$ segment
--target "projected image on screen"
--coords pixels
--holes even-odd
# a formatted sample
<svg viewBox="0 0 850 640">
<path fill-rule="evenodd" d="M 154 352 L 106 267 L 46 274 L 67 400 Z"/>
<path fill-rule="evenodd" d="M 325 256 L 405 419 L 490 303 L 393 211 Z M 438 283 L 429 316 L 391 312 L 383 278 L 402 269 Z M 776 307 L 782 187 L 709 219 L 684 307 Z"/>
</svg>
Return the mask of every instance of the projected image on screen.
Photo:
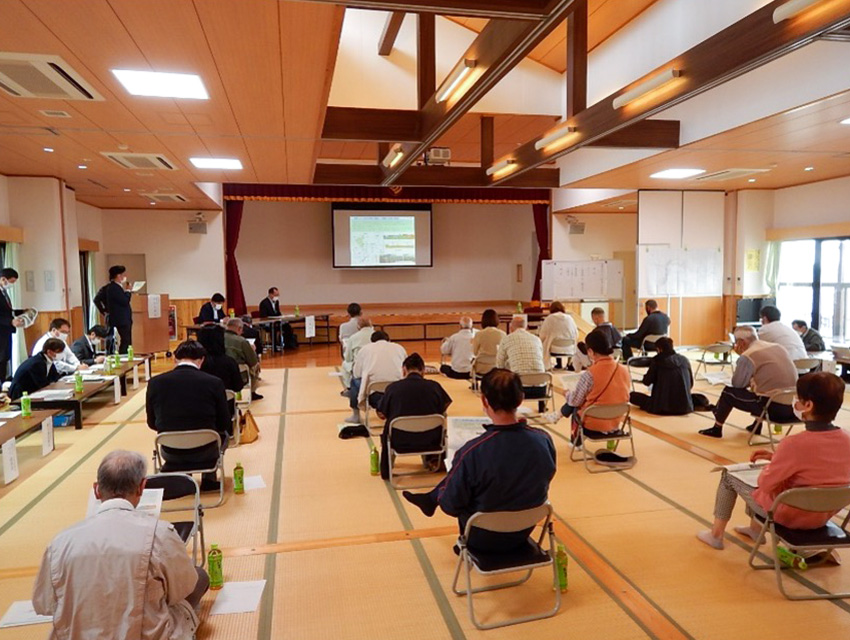
<svg viewBox="0 0 850 640">
<path fill-rule="evenodd" d="M 416 266 L 416 221 L 414 216 L 409 216 L 355 216 L 351 218 L 350 232 L 351 266 L 357 267 L 374 266 Z"/>
</svg>

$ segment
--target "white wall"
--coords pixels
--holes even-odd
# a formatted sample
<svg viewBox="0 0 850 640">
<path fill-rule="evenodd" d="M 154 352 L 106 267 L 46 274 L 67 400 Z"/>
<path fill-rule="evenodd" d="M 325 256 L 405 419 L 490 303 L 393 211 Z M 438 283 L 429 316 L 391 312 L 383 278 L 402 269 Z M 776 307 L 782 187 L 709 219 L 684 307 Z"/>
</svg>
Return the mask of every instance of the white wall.
<svg viewBox="0 0 850 640">
<path fill-rule="evenodd" d="M 785 228 L 826 224 L 850 221 L 850 177 L 831 180 L 777 190 L 775 194 L 775 212 L 773 222 L 774 228 Z"/>
<path fill-rule="evenodd" d="M 97 282 L 105 281 L 107 277 L 106 252 L 104 251 L 103 236 L 103 211 L 96 207 L 77 201 L 76 205 L 78 237 L 87 240 L 97 241 L 100 245 L 100 249 L 95 256 L 95 277 Z"/>
<path fill-rule="evenodd" d="M 764 280 L 764 275 L 767 252 L 766 230 L 772 226 L 774 214 L 774 192 L 769 190 L 744 190 L 737 193 L 737 231 L 736 272 L 742 280 L 736 284 L 736 294 L 748 297 L 770 294 Z M 753 250 L 759 250 L 759 270 L 749 272 L 746 267 L 746 252 Z"/>
<path fill-rule="evenodd" d="M 74 191 L 66 187 L 63 191 L 63 208 L 62 213 L 66 261 L 66 270 L 68 294 L 68 304 L 69 308 L 82 306 L 82 293 L 81 272 L 79 258 L 79 238 L 77 222 L 77 204 Z"/>
<path fill-rule="evenodd" d="M 102 254 L 146 254 L 147 291 L 153 293 L 164 293 L 175 299 L 196 298 L 206 298 L 218 291 L 224 293 L 225 286 L 224 269 L 224 242 L 223 215 L 219 212 L 205 212 L 208 234 L 188 234 L 188 221 L 195 214 L 185 211 L 154 211 L 146 210 L 103 210 L 102 215 L 103 242 L 101 248 Z"/>
<path fill-rule="evenodd" d="M 581 235 L 569 235 L 569 223 L 566 215 L 557 214 L 553 217 L 552 240 L 552 258 L 556 260 L 588 260 L 596 258 L 603 259 L 612 259 L 615 251 L 635 251 L 637 240 L 637 214 L 595 214 L 577 214 L 572 216 L 585 224 L 585 233 Z"/>
<path fill-rule="evenodd" d="M 265 295 L 269 286 L 279 286 L 284 307 L 308 304 L 346 304 L 354 300 L 364 303 L 442 302 L 530 299 L 534 275 L 532 266 L 534 229 L 531 205 L 434 204 L 433 212 L 433 268 L 379 271 L 332 269 L 331 203 L 250 202 L 245 203 L 237 258 L 248 305 L 256 305 Z M 516 264 L 523 264 L 523 283 L 515 283 Z"/>
</svg>

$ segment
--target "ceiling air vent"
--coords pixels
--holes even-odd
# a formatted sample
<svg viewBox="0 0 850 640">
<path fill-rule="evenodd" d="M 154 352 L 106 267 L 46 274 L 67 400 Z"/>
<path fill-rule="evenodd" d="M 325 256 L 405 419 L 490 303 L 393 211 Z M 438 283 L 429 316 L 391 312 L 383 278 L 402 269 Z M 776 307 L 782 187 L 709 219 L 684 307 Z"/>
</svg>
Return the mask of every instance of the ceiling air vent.
<svg viewBox="0 0 850 640">
<path fill-rule="evenodd" d="M 72 118 L 71 114 L 66 111 L 58 110 L 38 110 L 41 114 L 47 117 L 58 118 Z"/>
<path fill-rule="evenodd" d="M 140 193 L 142 196 L 147 198 L 152 201 L 159 203 L 183 203 L 188 202 L 187 198 L 178 193 Z"/>
<path fill-rule="evenodd" d="M 637 200 L 631 199 L 623 199 L 609 202 L 602 205 L 603 207 L 608 208 L 621 209 L 627 207 L 631 207 L 637 205 Z"/>
<path fill-rule="evenodd" d="M 164 155 L 158 154 L 132 153 L 118 152 L 101 152 L 102 155 L 126 169 L 139 170 L 148 170 L 152 169 L 161 170 L 176 170 L 176 168 Z"/>
<path fill-rule="evenodd" d="M 729 180 L 737 179 L 753 175 L 768 173 L 770 169 L 736 168 L 729 169 L 702 175 L 694 179 L 701 182 L 719 182 Z"/>
<path fill-rule="evenodd" d="M 0 89 L 15 97 L 70 100 L 101 101 L 105 99 L 60 57 L 52 55 L 28 54 L 0 52 Z"/>
</svg>

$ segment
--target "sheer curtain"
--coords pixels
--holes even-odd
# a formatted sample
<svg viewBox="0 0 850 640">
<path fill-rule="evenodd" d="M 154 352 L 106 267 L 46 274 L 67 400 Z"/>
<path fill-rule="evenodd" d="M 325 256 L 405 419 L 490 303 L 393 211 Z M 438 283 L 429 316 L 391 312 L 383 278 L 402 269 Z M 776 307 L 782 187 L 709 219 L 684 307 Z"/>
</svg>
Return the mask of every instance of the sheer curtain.
<svg viewBox="0 0 850 640">
<path fill-rule="evenodd" d="M 765 261 L 764 277 L 765 283 L 769 289 L 771 296 L 776 297 L 777 291 L 779 276 L 781 249 L 781 242 L 776 241 L 772 241 L 768 243 Z"/>
<path fill-rule="evenodd" d="M 93 301 L 94 297 L 97 293 L 98 289 L 97 285 L 96 262 L 96 256 L 95 252 L 89 251 L 87 254 L 87 287 L 89 295 L 89 311 L 88 315 L 89 321 L 89 327 L 84 328 L 87 332 L 91 325 L 101 324 L 100 313 Z"/>
<path fill-rule="evenodd" d="M 27 350 L 25 337 L 23 329 L 19 328 L 13 335 L 12 340 L 12 355 L 11 353 L 12 371 L 14 372 L 22 361 L 27 358 Z M 5 257 L 6 267 L 12 268 L 20 273 L 20 254 L 21 244 L 8 242 L 6 245 Z M 21 276 L 16 285 L 10 288 L 9 293 L 10 298 L 13 308 L 19 309 L 22 308 L 22 295 L 23 279 Z"/>
</svg>

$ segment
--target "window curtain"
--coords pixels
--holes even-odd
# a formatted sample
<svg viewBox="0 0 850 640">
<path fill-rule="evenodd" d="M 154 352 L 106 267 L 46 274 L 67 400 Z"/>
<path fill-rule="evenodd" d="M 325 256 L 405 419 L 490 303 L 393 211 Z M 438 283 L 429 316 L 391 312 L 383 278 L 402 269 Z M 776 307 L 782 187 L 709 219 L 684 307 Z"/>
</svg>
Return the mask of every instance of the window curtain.
<svg viewBox="0 0 850 640">
<path fill-rule="evenodd" d="M 87 285 L 90 298 L 88 302 L 89 306 L 89 311 L 88 316 L 90 326 L 97 324 L 102 324 L 103 320 L 98 309 L 94 304 L 93 300 L 99 288 L 97 285 L 96 260 L 96 253 L 90 250 L 87 254 Z M 87 331 L 90 327 L 84 328 Z"/>
<path fill-rule="evenodd" d="M 776 297 L 777 291 L 781 252 L 781 242 L 777 241 L 772 241 L 767 244 L 767 248 L 765 260 L 764 275 L 765 283 L 769 289 L 772 297 Z"/>
<path fill-rule="evenodd" d="M 225 259 L 226 293 L 228 307 L 234 309 L 237 315 L 246 314 L 246 304 L 241 279 L 235 254 L 239 238 L 244 205 L 244 201 L 227 200 L 225 204 Z"/>
<path fill-rule="evenodd" d="M 532 208 L 537 241 L 539 250 L 538 255 L 532 300 L 539 301 L 541 292 L 542 261 L 550 259 L 549 248 L 549 204 L 533 204 Z"/>
<path fill-rule="evenodd" d="M 9 295 L 13 309 L 18 309 L 22 308 L 22 287 L 24 286 L 23 275 L 20 271 L 20 257 L 21 245 L 18 243 L 6 243 L 5 260 L 5 266 L 17 270 L 21 276 L 13 287 L 10 288 Z M 26 344 L 25 333 L 22 328 L 18 328 L 16 332 L 12 335 L 12 352 L 11 356 L 12 372 L 28 357 Z"/>
</svg>

